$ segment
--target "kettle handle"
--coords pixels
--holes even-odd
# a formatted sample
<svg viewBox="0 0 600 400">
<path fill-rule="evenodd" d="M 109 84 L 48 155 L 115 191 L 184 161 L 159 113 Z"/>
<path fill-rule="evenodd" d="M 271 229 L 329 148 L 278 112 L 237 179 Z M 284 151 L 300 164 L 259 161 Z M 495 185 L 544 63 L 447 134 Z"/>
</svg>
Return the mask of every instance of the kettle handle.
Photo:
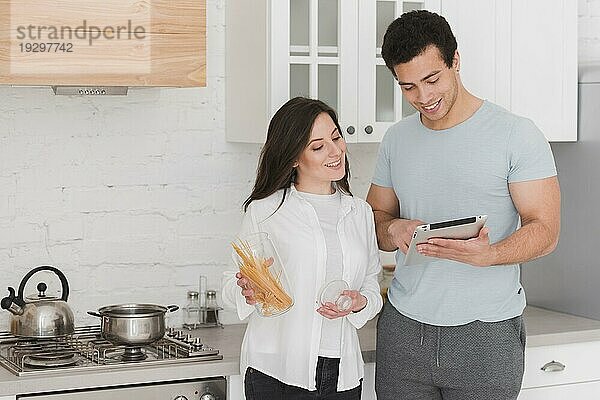
<svg viewBox="0 0 600 400">
<path fill-rule="evenodd" d="M 30 271 L 25 275 L 20 284 L 19 287 L 17 299 L 24 301 L 23 293 L 27 282 L 31 276 L 40 271 L 44 270 L 53 272 L 57 275 L 60 280 L 62 287 L 62 293 L 61 300 L 66 302 L 68 298 L 69 292 L 69 288 L 67 280 L 64 274 L 60 270 L 53 266 L 46 265 L 42 265 L 35 268 Z"/>
</svg>

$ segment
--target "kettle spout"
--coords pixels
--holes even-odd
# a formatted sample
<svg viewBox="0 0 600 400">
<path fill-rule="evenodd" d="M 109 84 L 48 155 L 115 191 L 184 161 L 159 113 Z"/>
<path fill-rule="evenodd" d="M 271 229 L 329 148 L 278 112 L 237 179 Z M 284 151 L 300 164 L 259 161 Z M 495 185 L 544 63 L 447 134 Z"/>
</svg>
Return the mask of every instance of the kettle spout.
<svg viewBox="0 0 600 400">
<path fill-rule="evenodd" d="M 24 311 L 24 305 L 25 305 L 23 300 L 16 296 L 14 288 L 8 286 L 9 295 L 1 300 L 1 308 L 6 310 L 10 312 L 14 315 L 22 315 Z"/>
</svg>

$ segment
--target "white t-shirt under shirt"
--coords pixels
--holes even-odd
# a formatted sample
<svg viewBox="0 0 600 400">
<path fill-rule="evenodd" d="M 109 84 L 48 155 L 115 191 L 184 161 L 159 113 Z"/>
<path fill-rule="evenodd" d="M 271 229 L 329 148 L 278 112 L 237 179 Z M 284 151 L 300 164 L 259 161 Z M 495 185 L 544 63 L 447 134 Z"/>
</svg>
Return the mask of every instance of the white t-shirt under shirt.
<svg viewBox="0 0 600 400">
<path fill-rule="evenodd" d="M 322 230 L 324 235 L 327 251 L 325 283 L 342 279 L 343 266 L 341 246 L 337 230 L 337 225 L 340 217 L 341 201 L 341 196 L 338 190 L 332 194 L 324 195 L 302 192 L 298 192 L 301 196 L 311 204 L 315 211 Z M 323 317 L 319 355 L 325 357 L 340 358 L 340 346 L 342 330 L 342 318 L 333 319 L 333 320 Z"/>
</svg>

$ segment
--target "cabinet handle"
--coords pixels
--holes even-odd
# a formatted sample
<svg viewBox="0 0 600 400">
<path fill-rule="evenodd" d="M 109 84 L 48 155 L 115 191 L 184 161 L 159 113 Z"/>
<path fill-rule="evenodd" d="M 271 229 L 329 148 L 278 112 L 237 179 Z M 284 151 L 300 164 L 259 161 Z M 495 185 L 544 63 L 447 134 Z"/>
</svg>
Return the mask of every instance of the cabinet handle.
<svg viewBox="0 0 600 400">
<path fill-rule="evenodd" d="M 355 128 L 352 126 L 348 126 L 348 128 L 346 130 L 349 135 L 351 135 L 355 133 Z"/>
<path fill-rule="evenodd" d="M 557 361 L 552 361 L 547 363 L 543 366 L 540 368 L 545 372 L 558 372 L 563 371 L 566 367 L 565 365 Z"/>
<path fill-rule="evenodd" d="M 371 134 L 373 131 L 373 127 L 371 125 L 367 125 L 364 129 L 367 134 Z"/>
</svg>

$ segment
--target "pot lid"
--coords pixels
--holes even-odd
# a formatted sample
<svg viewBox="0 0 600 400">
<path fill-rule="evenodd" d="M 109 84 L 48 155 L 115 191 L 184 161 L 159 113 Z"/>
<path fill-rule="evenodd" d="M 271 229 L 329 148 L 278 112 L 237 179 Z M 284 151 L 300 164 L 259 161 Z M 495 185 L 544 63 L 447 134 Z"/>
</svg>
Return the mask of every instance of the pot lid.
<svg viewBox="0 0 600 400">
<path fill-rule="evenodd" d="M 164 314 L 168 309 L 164 306 L 152 304 L 121 304 L 119 305 L 112 305 L 101 307 L 98 311 L 101 315 L 110 317 L 123 318 L 139 318 L 155 316 Z"/>
</svg>

